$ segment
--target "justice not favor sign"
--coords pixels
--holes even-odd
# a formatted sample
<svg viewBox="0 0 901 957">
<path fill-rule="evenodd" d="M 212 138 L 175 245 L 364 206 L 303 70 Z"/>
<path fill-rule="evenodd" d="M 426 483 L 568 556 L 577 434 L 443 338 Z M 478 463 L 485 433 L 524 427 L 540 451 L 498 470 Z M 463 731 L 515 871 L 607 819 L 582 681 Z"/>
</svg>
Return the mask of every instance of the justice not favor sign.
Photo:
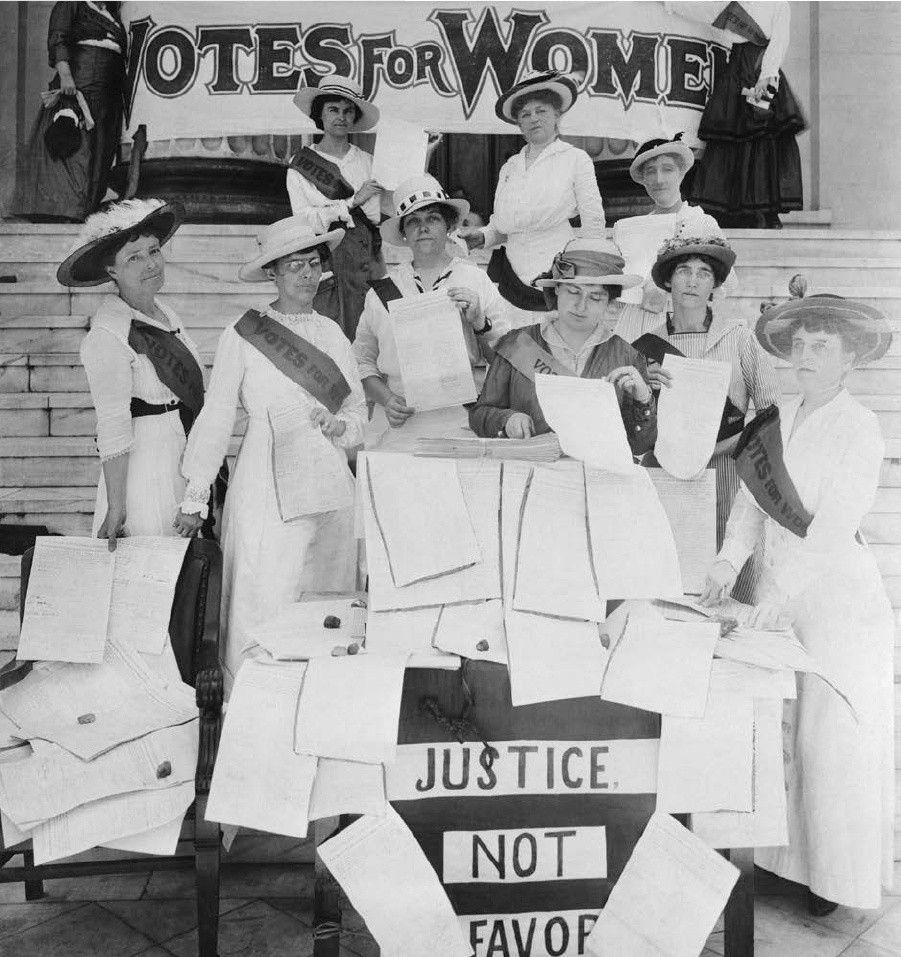
<svg viewBox="0 0 901 957">
<path fill-rule="evenodd" d="M 659 716 L 588 697 L 512 709 L 506 668 L 473 661 L 465 674 L 476 705 L 468 715 L 485 740 L 441 741 L 447 735 L 420 705 L 430 697 L 448 716 L 464 709 L 459 673 L 408 669 L 404 686 L 397 761 L 385 768 L 388 798 L 408 824 L 438 874 L 477 957 L 576 957 L 585 953 L 585 941 L 655 807 Z"/>
</svg>

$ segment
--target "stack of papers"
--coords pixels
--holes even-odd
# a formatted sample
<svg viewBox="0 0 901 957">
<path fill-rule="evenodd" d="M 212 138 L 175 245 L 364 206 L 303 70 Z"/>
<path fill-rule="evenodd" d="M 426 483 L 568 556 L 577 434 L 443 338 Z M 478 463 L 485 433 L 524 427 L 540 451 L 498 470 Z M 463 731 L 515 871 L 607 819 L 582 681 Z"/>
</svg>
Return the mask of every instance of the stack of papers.
<svg viewBox="0 0 901 957">
<path fill-rule="evenodd" d="M 536 463 L 557 461 L 562 454 L 558 437 L 553 431 L 546 434 L 525 439 L 465 437 L 425 437 L 416 439 L 414 455 L 425 457 L 468 458 L 481 458 L 530 461 Z"/>
<path fill-rule="evenodd" d="M 67 857 L 98 845 L 166 855 L 175 852 L 184 813 L 194 799 L 198 744 L 198 723 L 194 690 L 182 682 L 167 633 L 174 591 L 188 542 L 181 538 L 135 538 L 121 540 L 115 553 L 109 553 L 105 541 L 77 538 L 38 539 L 27 596 L 19 658 L 38 660 L 19 681 L 0 692 L 0 742 L 5 759 L 0 766 L 0 804 L 5 834 L 32 840 L 36 864 Z"/>
</svg>

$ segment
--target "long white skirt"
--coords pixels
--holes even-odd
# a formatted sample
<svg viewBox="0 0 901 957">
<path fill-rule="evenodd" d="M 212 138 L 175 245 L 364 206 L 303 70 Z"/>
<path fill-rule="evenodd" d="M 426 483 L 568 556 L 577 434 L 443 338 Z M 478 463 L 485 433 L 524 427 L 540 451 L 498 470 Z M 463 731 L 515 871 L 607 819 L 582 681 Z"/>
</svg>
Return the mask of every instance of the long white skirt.
<svg viewBox="0 0 901 957">
<path fill-rule="evenodd" d="M 132 535 L 169 536 L 177 534 L 173 522 L 184 496 L 185 482 L 180 473 L 180 465 L 186 442 L 184 431 L 178 412 L 172 411 L 158 415 L 133 418 L 134 445 L 129 454 L 126 500 L 126 533 Z M 96 535 L 106 516 L 108 504 L 104 476 L 101 468 L 91 534 Z"/>
</svg>

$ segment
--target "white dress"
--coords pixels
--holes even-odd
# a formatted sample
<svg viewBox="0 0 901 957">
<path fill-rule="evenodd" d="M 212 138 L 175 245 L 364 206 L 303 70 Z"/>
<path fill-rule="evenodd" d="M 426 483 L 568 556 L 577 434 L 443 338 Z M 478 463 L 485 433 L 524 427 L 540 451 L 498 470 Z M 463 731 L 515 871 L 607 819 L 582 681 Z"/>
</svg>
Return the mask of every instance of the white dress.
<svg viewBox="0 0 901 957">
<path fill-rule="evenodd" d="M 833 400 L 815 411 L 790 435 L 801 397 L 787 401 L 780 411 L 786 467 L 813 522 L 802 540 L 764 515 L 743 486 L 737 497 L 720 556 L 738 569 L 761 534 L 766 534 L 765 562 L 757 600 L 763 601 L 774 586 L 787 593 L 797 635 L 816 660 L 839 681 L 857 711 L 859 724 L 836 694 L 814 676 L 800 677 L 798 702 L 787 702 L 784 727 L 789 846 L 758 850 L 757 864 L 783 877 L 807 885 L 816 895 L 849 907 L 874 908 L 880 906 L 881 886 L 891 887 L 894 837 L 893 624 L 891 608 L 872 553 L 856 537 L 860 522 L 873 505 L 884 449 L 876 417 L 844 390 Z"/>
<path fill-rule="evenodd" d="M 155 405 L 172 403 L 178 399 L 160 380 L 149 358 L 134 351 L 128 343 L 131 321 L 135 319 L 167 331 L 172 330 L 191 352 L 202 370 L 200 355 L 175 314 L 158 300 L 155 305 L 168 317 L 169 328 L 132 308 L 116 295 L 110 295 L 99 306 L 80 348 L 80 356 L 86 372 L 97 416 L 97 446 L 102 462 L 125 454 L 129 456 L 126 496 L 126 532 L 131 535 L 171 536 L 177 534 L 172 524 L 185 492 L 180 467 L 186 439 L 178 411 L 132 419 L 130 405 L 133 396 Z M 96 535 L 106 516 L 107 496 L 104 478 L 101 470 L 91 534 Z"/>
<path fill-rule="evenodd" d="M 494 203 L 494 211 L 483 231 L 486 249 L 504 243 L 509 264 L 522 282 L 529 285 L 535 277 L 549 269 L 553 258 L 575 234 L 569 220 L 577 216 L 581 219 L 581 235 L 596 240 L 605 239 L 605 216 L 593 164 L 585 151 L 557 139 L 542 150 L 536 159 L 526 168 L 526 146 L 506 162 L 500 170 Z M 525 310 L 509 305 L 508 310 L 513 327 L 517 328 L 540 321 L 545 313 Z"/>
<path fill-rule="evenodd" d="M 229 483 L 223 518 L 224 577 L 222 599 L 222 656 L 226 685 L 229 689 L 241 662 L 248 631 L 300 597 L 303 591 L 351 591 L 356 585 L 356 554 L 352 507 L 284 523 L 279 514 L 271 463 L 271 435 L 268 417 L 268 407 L 295 399 L 308 403 L 311 396 L 280 371 L 259 350 L 241 337 L 231 325 L 222 332 L 204 408 L 194 425 L 184 457 L 183 473 L 188 482 L 185 501 L 196 502 L 215 476 L 230 443 L 238 401 L 248 414 L 248 425 Z M 287 316 L 269 309 L 266 313 L 334 359 L 352 389 L 336 416 L 347 425 L 344 434 L 332 442 L 344 449 L 361 444 L 366 413 L 364 396 L 349 342 L 334 322 L 317 314 Z"/>
</svg>

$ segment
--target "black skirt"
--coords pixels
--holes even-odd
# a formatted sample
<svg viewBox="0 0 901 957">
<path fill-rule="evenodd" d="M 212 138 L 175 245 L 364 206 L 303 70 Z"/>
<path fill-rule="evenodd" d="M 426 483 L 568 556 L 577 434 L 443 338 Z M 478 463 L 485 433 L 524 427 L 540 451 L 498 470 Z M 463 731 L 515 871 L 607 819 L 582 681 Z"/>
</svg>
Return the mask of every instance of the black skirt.
<svg viewBox="0 0 901 957">
<path fill-rule="evenodd" d="M 40 109 L 31 133 L 26 171 L 13 204 L 13 214 L 37 220 L 46 219 L 82 221 L 100 205 L 106 192 L 109 172 L 118 146 L 122 116 L 122 89 L 124 73 L 124 58 L 115 51 L 97 47 L 78 45 L 70 65 L 75 85 L 85 98 L 95 124 L 91 132 L 83 131 L 81 147 L 68 159 L 56 160 L 50 156 L 44 143 L 44 133 L 53 119 L 54 109 Z M 51 89 L 60 87 L 58 75 L 51 84 Z"/>
<path fill-rule="evenodd" d="M 704 155 L 696 171 L 690 198 L 709 212 L 735 214 L 763 212 L 771 214 L 802 209 L 803 201 L 800 157 L 795 137 L 808 126 L 799 105 L 783 73 L 779 73 L 779 88 L 767 111 L 752 109 L 740 91 L 755 84 L 765 48 L 751 43 L 733 45 L 727 68 L 716 84 L 704 111 L 698 133 L 707 143 Z"/>
</svg>

